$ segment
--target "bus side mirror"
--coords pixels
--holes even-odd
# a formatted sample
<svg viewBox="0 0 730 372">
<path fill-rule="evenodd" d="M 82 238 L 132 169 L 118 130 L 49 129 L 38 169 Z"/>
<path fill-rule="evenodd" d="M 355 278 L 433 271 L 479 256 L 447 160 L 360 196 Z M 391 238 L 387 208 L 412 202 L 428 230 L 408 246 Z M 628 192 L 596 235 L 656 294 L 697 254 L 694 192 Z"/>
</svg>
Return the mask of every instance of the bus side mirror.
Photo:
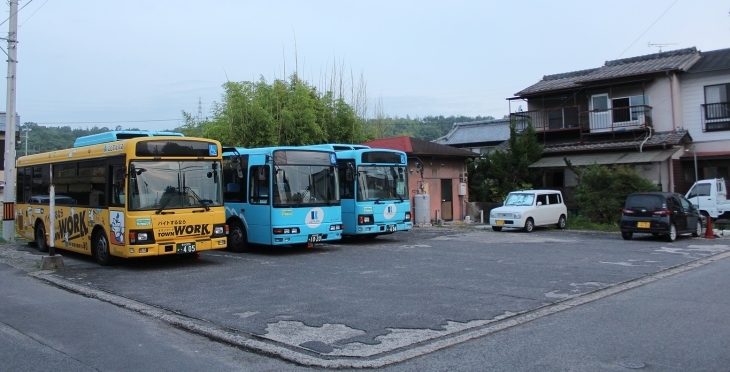
<svg viewBox="0 0 730 372">
<path fill-rule="evenodd" d="M 345 174 L 345 177 L 347 181 L 353 181 L 354 177 L 354 166 L 353 164 L 348 162 Z"/>
</svg>

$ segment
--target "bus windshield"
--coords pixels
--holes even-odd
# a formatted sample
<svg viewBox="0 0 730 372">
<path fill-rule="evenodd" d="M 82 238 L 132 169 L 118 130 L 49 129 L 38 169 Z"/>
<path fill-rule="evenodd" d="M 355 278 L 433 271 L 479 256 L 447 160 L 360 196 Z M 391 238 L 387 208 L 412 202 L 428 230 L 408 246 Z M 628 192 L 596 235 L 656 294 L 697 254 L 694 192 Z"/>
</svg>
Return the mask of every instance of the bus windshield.
<svg viewBox="0 0 730 372">
<path fill-rule="evenodd" d="M 359 166 L 357 174 L 357 200 L 362 201 L 373 200 L 377 202 L 385 200 L 408 200 L 407 180 L 405 174 L 405 166 Z"/>
<path fill-rule="evenodd" d="M 275 165 L 274 184 L 274 207 L 309 206 L 316 204 L 323 204 L 332 205 L 339 204 L 340 199 L 338 185 L 338 177 L 337 173 L 332 166 L 312 165 Z"/>
<path fill-rule="evenodd" d="M 164 160 L 166 161 L 134 161 L 129 164 L 129 210 L 155 210 L 159 213 L 166 209 L 200 207 L 207 209 L 213 206 L 223 206 L 223 201 L 219 186 L 221 181 L 220 161 L 201 160 L 179 161 Z"/>
</svg>

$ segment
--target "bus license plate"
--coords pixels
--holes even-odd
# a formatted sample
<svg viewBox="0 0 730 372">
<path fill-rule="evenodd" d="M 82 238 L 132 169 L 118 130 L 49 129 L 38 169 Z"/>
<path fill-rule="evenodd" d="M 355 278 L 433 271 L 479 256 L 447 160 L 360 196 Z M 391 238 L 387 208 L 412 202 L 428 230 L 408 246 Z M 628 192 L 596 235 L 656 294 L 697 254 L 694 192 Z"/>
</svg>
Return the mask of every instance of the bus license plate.
<svg viewBox="0 0 730 372">
<path fill-rule="evenodd" d="M 650 228 L 650 222 L 638 222 L 637 226 L 639 227 L 637 228 Z"/>
<path fill-rule="evenodd" d="M 389 225 L 388 224 L 386 230 L 389 232 L 393 232 L 397 231 L 397 225 L 393 224 Z"/>
<path fill-rule="evenodd" d="M 320 234 L 312 234 L 308 235 L 308 242 L 311 243 L 321 242 L 322 238 L 322 235 Z"/>
<path fill-rule="evenodd" d="M 196 252 L 196 243 L 194 242 L 188 242 L 186 243 L 178 243 L 176 246 L 176 250 L 177 254 L 183 254 Z"/>
</svg>

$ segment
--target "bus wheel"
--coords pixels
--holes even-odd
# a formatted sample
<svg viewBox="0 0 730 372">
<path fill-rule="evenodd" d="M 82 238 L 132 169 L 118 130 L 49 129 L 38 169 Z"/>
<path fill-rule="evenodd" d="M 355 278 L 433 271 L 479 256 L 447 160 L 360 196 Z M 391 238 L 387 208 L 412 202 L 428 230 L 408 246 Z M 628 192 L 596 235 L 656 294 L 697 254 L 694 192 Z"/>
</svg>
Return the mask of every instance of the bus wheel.
<svg viewBox="0 0 730 372">
<path fill-rule="evenodd" d="M 110 266 L 113 262 L 113 258 L 110 253 L 109 241 L 106 235 L 103 231 L 98 231 L 94 236 L 92 243 L 92 254 L 100 266 Z"/>
<path fill-rule="evenodd" d="M 230 229 L 229 233 L 228 246 L 230 250 L 236 253 L 241 253 L 250 251 L 250 245 L 248 244 L 246 231 L 242 223 L 238 221 L 234 221 L 229 224 Z"/>
<path fill-rule="evenodd" d="M 37 247 L 40 252 L 49 252 L 49 246 L 47 240 L 46 234 L 46 230 L 43 222 L 40 222 L 36 225 L 34 235 Z"/>
</svg>

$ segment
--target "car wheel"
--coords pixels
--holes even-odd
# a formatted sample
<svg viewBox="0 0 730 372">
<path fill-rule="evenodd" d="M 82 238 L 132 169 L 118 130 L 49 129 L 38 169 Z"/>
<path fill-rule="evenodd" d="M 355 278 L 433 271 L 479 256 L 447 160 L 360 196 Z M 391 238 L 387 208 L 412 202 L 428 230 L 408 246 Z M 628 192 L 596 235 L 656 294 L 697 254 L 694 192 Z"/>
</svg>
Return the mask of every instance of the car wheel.
<svg viewBox="0 0 730 372">
<path fill-rule="evenodd" d="M 34 234 L 35 239 L 37 247 L 40 252 L 49 252 L 49 245 L 47 240 L 45 227 L 43 222 L 39 222 L 36 226 Z"/>
<path fill-rule="evenodd" d="M 498 231 L 496 232 L 502 231 L 502 227 L 500 226 L 492 226 L 493 231 Z"/>
<path fill-rule="evenodd" d="M 532 218 L 528 218 L 525 223 L 524 227 L 524 231 L 530 233 L 528 232 L 532 232 L 534 229 L 534 222 Z"/>
<path fill-rule="evenodd" d="M 560 229 L 565 229 L 567 223 L 565 215 L 561 215 L 557 224 L 557 228 Z"/>
<path fill-rule="evenodd" d="M 250 251 L 250 245 L 248 244 L 246 231 L 244 225 L 239 221 L 234 221 L 229 224 L 230 227 L 228 243 L 228 248 L 232 251 L 236 253 L 241 253 Z"/>
<path fill-rule="evenodd" d="M 622 237 L 624 240 L 628 240 L 632 239 L 633 233 L 631 232 L 622 232 Z"/>
<path fill-rule="evenodd" d="M 95 258 L 97 262 L 100 266 L 108 266 L 113 264 L 114 258 L 110 253 L 110 249 L 109 242 L 106 235 L 103 231 L 98 231 L 94 236 L 92 240 L 92 253 Z"/>
<path fill-rule="evenodd" d="M 698 220 L 696 224 L 696 226 L 695 230 L 692 234 L 693 237 L 698 237 L 702 235 L 702 224 L 700 220 Z"/>
<path fill-rule="evenodd" d="M 677 237 L 677 233 L 676 226 L 674 223 L 670 223 L 669 228 L 669 232 L 666 237 L 667 241 L 672 242 L 674 242 L 675 241 Z"/>
</svg>

